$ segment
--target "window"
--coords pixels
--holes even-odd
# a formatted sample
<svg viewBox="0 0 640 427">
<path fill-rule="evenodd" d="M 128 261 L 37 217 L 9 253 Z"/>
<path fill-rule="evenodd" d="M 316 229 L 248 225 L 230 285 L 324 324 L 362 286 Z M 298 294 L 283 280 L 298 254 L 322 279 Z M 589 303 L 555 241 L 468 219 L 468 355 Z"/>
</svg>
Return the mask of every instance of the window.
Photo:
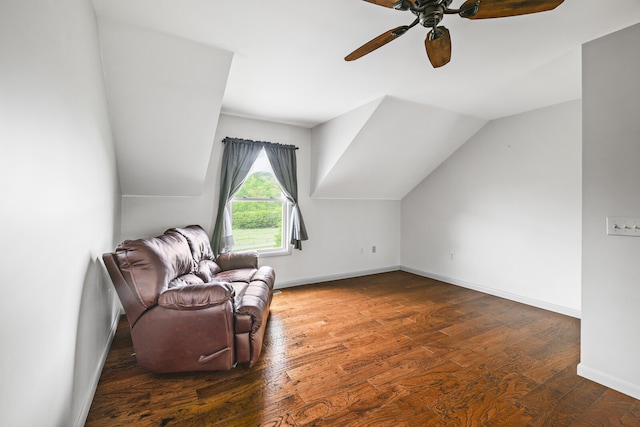
<svg viewBox="0 0 640 427">
<path fill-rule="evenodd" d="M 235 204 L 237 216 L 242 209 L 239 202 L 263 202 L 263 208 L 253 207 L 266 213 L 269 209 L 267 202 L 280 202 L 282 222 L 275 226 L 253 228 L 257 230 L 264 228 L 275 228 L 273 247 L 259 250 L 264 254 L 270 253 L 274 254 L 289 253 L 290 248 L 302 250 L 302 242 L 309 239 L 298 201 L 297 169 L 295 152 L 298 148 L 293 145 L 286 145 L 227 137 L 222 141 L 225 145 L 222 158 L 218 210 L 211 243 L 215 255 L 234 251 L 233 222 L 232 211 Z M 276 198 L 265 191 L 247 191 L 244 198 L 233 198 L 240 191 L 248 176 L 258 170 L 271 173 L 280 185 L 281 194 Z M 266 188 L 275 188 L 267 182 Z M 237 228 L 247 226 L 236 223 Z M 249 243 L 240 243 L 246 247 Z"/>
<path fill-rule="evenodd" d="M 262 149 L 241 188 L 229 202 L 227 208 L 231 215 L 232 231 L 234 242 L 233 251 L 256 250 L 262 255 L 272 255 L 290 253 L 287 233 L 290 204 L 280 189 L 264 149 Z"/>
</svg>

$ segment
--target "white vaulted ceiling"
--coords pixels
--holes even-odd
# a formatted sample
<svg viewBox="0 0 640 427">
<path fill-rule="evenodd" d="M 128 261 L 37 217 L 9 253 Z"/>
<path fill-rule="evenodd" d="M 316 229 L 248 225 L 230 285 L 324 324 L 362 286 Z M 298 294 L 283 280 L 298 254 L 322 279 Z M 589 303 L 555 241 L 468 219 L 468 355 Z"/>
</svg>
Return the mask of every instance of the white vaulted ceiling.
<svg viewBox="0 0 640 427">
<path fill-rule="evenodd" d="M 391 97 L 385 97 L 316 127 L 312 131 L 312 147 L 314 154 L 312 161 L 316 167 L 313 182 L 312 196 L 320 198 L 375 199 L 400 200 L 485 124 L 486 120 Z"/>
<path fill-rule="evenodd" d="M 216 111 L 313 128 L 312 184 L 314 197 L 400 198 L 487 121 L 575 99 L 581 98 L 581 44 L 640 21 L 640 0 L 567 0 L 554 11 L 516 17 L 474 21 L 447 14 L 443 23 L 451 32 L 453 48 L 451 63 L 433 70 L 424 53 L 425 28 L 418 26 L 400 38 L 354 62 L 344 62 L 344 55 L 388 29 L 411 23 L 413 15 L 359 0 L 288 1 L 280 0 L 92 0 L 99 18 L 104 53 L 105 71 L 123 191 L 127 194 L 195 195 L 201 190 L 217 119 Z M 155 161 L 155 153 L 160 163 L 179 160 L 171 176 L 165 176 Z M 109 34 L 104 25 L 120 26 L 120 34 Z M 130 46 L 127 37 L 148 40 Z M 340 127 L 339 137 L 324 138 Z M 183 166 L 195 162 L 192 171 Z M 454 0 L 452 8 L 463 2 Z"/>
<path fill-rule="evenodd" d="M 202 192 L 212 147 L 212 139 L 217 125 L 232 54 L 221 49 L 195 42 L 102 19 L 99 25 L 105 78 L 118 165 L 122 195 L 169 196 L 199 196 Z"/>
</svg>

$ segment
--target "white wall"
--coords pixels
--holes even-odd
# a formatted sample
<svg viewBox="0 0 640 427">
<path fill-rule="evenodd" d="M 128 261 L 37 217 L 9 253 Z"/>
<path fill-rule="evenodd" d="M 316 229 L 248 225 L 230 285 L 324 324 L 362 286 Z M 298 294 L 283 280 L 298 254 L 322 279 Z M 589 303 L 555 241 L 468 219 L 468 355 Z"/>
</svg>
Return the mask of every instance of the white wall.
<svg viewBox="0 0 640 427">
<path fill-rule="evenodd" d="M 303 283 L 311 283 L 328 278 L 355 275 L 359 272 L 365 272 L 399 268 L 400 230 L 400 201 L 322 200 L 310 199 L 311 159 L 311 133 L 309 129 L 241 118 L 232 116 L 222 116 L 217 130 L 216 143 L 226 136 L 233 136 L 299 146 L 296 156 L 298 164 L 298 181 L 300 205 L 310 239 L 302 243 L 303 251 L 294 250 L 290 256 L 262 258 L 261 263 L 272 265 L 275 269 L 277 277 L 277 287 Z M 216 189 L 218 184 L 220 165 L 216 162 Z M 370 252 L 373 245 L 377 246 L 376 254 Z M 216 210 L 218 195 L 216 191 Z M 364 254 L 359 254 L 362 247 Z"/>
<path fill-rule="evenodd" d="M 405 269 L 446 281 L 578 317 L 580 308 L 581 172 L 581 101 L 567 103 L 497 120 L 490 122 L 402 200 L 402 243 L 401 262 Z"/>
<path fill-rule="evenodd" d="M 385 98 L 381 97 L 356 108 L 317 126 L 312 129 L 312 139 L 317 142 L 312 145 L 311 158 L 311 193 L 314 194 L 318 186 L 331 170 L 332 167 L 336 164 L 378 107 Z"/>
<path fill-rule="evenodd" d="M 640 24 L 586 44 L 583 49 L 583 130 L 584 136 L 583 161 L 582 301 L 581 361 L 577 371 L 581 375 L 640 399 L 640 343 L 638 332 L 640 321 L 640 239 L 631 237 L 607 236 L 605 232 L 605 216 L 640 217 L 640 69 L 640 52 L 637 47 L 640 36 Z"/>
<path fill-rule="evenodd" d="M 390 270 L 399 268 L 400 238 L 400 201 L 328 200 L 310 199 L 310 174 L 311 130 L 306 128 L 221 114 L 219 120 L 209 165 L 204 194 L 198 198 L 123 198 L 122 213 L 122 239 L 159 234 L 169 227 L 200 223 L 211 235 L 217 207 L 221 161 L 223 146 L 221 142 L 226 136 L 295 145 L 300 148 L 297 152 L 299 197 L 300 205 L 310 239 L 304 242 L 302 251 L 294 250 L 291 255 L 261 258 L 260 263 L 274 266 L 277 276 L 276 287 L 284 287 L 334 278 L 352 276 L 362 273 Z M 377 253 L 371 253 L 371 247 L 375 244 Z"/>
<path fill-rule="evenodd" d="M 2 241 L 0 252 L 0 340 L 2 347 L 0 354 L 0 424 L 8 426 L 69 426 L 82 424 L 92 398 L 116 316 L 114 295 L 99 260 L 101 253 L 112 248 L 119 201 L 115 161 L 107 113 L 95 16 L 89 0 L 1 0 L 0 9 L 0 178 Z"/>
</svg>

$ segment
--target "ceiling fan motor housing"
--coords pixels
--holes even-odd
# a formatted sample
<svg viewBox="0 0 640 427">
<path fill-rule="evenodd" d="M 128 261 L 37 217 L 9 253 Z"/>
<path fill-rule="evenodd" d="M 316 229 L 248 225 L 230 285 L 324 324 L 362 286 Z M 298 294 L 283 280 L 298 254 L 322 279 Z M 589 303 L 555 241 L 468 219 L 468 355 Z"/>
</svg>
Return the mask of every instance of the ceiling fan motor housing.
<svg viewBox="0 0 640 427">
<path fill-rule="evenodd" d="M 444 16 L 444 8 L 439 5 L 434 6 L 427 6 L 424 11 L 420 12 L 419 13 L 420 24 L 425 27 L 431 28 L 435 27 L 440 23 Z"/>
<path fill-rule="evenodd" d="M 414 4 L 416 7 L 412 10 L 418 17 L 421 25 L 428 28 L 434 28 L 441 22 L 448 7 L 452 0 L 416 0 Z"/>
</svg>

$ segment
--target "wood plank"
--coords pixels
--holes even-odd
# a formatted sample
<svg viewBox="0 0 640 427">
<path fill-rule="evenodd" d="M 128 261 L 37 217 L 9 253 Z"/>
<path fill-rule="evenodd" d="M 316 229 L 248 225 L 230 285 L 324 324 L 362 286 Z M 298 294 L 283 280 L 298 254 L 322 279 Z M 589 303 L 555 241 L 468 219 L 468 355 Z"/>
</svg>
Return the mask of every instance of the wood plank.
<svg viewBox="0 0 640 427">
<path fill-rule="evenodd" d="M 126 317 L 120 320 L 87 420 L 86 426 L 160 426 L 260 425 L 297 426 L 313 425 L 386 426 L 449 425 L 476 426 L 611 425 L 640 426 L 640 402 L 575 375 L 579 359 L 580 321 L 572 318 L 400 271 L 285 289 L 274 297 L 261 357 L 254 367 L 239 366 L 229 371 L 157 375 L 137 366 Z"/>
</svg>

